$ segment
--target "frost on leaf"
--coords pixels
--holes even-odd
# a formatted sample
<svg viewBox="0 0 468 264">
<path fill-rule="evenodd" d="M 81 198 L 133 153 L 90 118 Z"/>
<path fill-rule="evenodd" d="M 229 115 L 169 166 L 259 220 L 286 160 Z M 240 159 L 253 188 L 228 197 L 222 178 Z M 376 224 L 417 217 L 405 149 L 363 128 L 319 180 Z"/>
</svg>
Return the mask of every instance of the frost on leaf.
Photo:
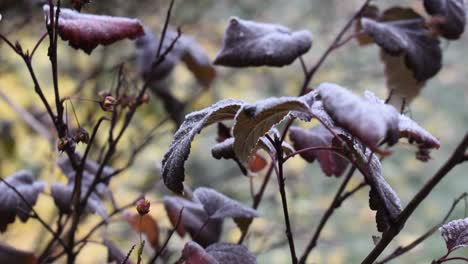
<svg viewBox="0 0 468 264">
<path fill-rule="evenodd" d="M 255 210 L 240 203 L 218 192 L 213 189 L 201 187 L 196 189 L 193 194 L 195 199 L 202 204 L 205 211 L 211 219 L 224 218 L 251 218 L 258 217 L 259 213 Z"/>
<path fill-rule="evenodd" d="M 424 0 L 424 6 L 426 10 L 429 14 L 433 16 L 433 20 L 432 24 L 436 29 L 443 37 L 447 39 L 454 40 L 458 39 L 463 33 L 465 29 L 466 19 L 466 5 L 465 0 Z"/>
<path fill-rule="evenodd" d="M 136 43 L 137 51 L 137 64 L 142 75 L 146 78 L 150 78 L 154 81 L 162 80 L 168 77 L 178 63 L 183 62 L 192 73 L 200 84 L 206 87 L 210 86 L 216 75 L 216 71 L 204 49 L 200 46 L 196 40 L 185 35 L 181 35 L 170 52 L 165 57 L 161 63 L 154 68 L 153 65 L 155 61 L 160 39 L 151 32 L 145 27 L 145 35 L 137 39 Z M 172 30 L 167 30 L 161 49 L 161 54 L 168 49 L 176 38 L 178 34 Z"/>
<path fill-rule="evenodd" d="M 304 121 L 308 121 L 312 118 L 308 105 L 302 98 L 292 97 L 283 97 L 279 98 L 271 98 L 259 101 L 253 104 L 245 104 L 236 116 L 235 120 L 236 122 L 233 129 L 233 135 L 235 139 L 234 144 L 234 151 L 239 160 L 244 163 L 248 162 L 250 156 L 256 148 L 259 139 L 271 130 L 273 126 L 275 126 L 289 116 L 298 118 Z"/>
<path fill-rule="evenodd" d="M 144 34 L 143 26 L 139 20 L 121 17 L 114 17 L 102 15 L 83 14 L 66 8 L 61 8 L 59 14 L 58 33 L 62 39 L 69 42 L 69 45 L 76 49 L 80 49 L 89 54 L 99 45 L 109 45 L 124 39 L 135 39 Z M 49 5 L 44 5 L 43 9 L 46 21 L 50 23 L 50 9 Z"/>
<path fill-rule="evenodd" d="M 211 245 L 204 250 L 201 246 L 194 242 L 188 242 L 183 249 L 182 254 L 187 264 L 232 264 L 257 264 L 256 259 L 254 255 L 249 251 L 247 247 L 240 245 L 225 243 L 218 243 Z"/>
<path fill-rule="evenodd" d="M 56 163 L 66 177 L 68 181 L 66 185 L 59 183 L 52 183 L 51 189 L 51 193 L 55 203 L 58 208 L 62 213 L 67 214 L 71 213 L 71 204 L 76 172 L 72 167 L 68 157 L 60 160 Z M 107 220 L 108 216 L 105 210 L 102 200 L 103 198 L 111 196 L 111 192 L 107 185 L 108 183 L 108 178 L 107 181 L 99 183 L 89 197 L 85 208 L 88 213 L 96 213 L 106 220 Z M 81 198 L 83 199 L 91 186 L 101 165 L 88 159 L 85 163 L 82 179 L 81 194 Z M 105 179 L 111 175 L 114 171 L 111 167 L 105 166 L 100 179 Z M 77 160 L 81 160 L 81 157 L 77 155 Z"/>
<path fill-rule="evenodd" d="M 170 221 L 174 228 L 180 220 L 180 223 L 177 227 L 176 231 L 182 238 L 188 232 L 194 241 L 204 246 L 206 246 L 215 243 L 219 240 L 222 230 L 223 219 L 210 219 L 208 215 L 201 204 L 196 202 L 179 197 L 164 197 L 164 206 Z M 183 208 L 182 215 L 181 213 L 182 207 Z M 202 226 L 204 226 L 202 230 Z"/>
<path fill-rule="evenodd" d="M 40 181 L 36 181 L 30 171 L 22 170 L 11 175 L 2 181 L 0 183 L 0 232 L 6 232 L 7 226 L 15 221 L 16 216 L 18 216 L 22 222 L 26 222 L 30 216 L 31 209 L 30 206 L 34 206 L 37 201 L 38 196 L 44 189 L 44 183 Z M 15 192 L 8 185 L 15 187 L 18 192 L 23 196 L 26 202 Z"/>
<path fill-rule="evenodd" d="M 409 143 L 417 146 L 419 151 L 423 150 L 428 152 L 432 149 L 437 149 L 441 146 L 439 140 L 407 116 L 399 113 L 398 122 L 399 138 L 407 138 Z M 364 94 L 364 98 L 368 101 L 376 104 L 385 105 L 384 101 L 381 100 L 375 96 L 372 92 L 366 91 Z"/>
<path fill-rule="evenodd" d="M 460 248 L 468 247 L 468 218 L 460 219 L 451 221 L 439 228 L 440 232 L 446 243 L 447 248 L 449 252 L 453 251 Z"/>
<path fill-rule="evenodd" d="M 367 146 L 376 151 L 382 152 L 378 148 L 379 144 L 385 141 L 392 145 L 398 141 L 399 134 L 398 127 L 398 120 L 399 114 L 393 106 L 383 104 L 379 104 L 364 98 L 355 95 L 346 89 L 335 84 L 327 83 L 323 83 L 317 89 L 322 99 L 324 109 L 332 118 L 336 125 L 346 130 L 361 140 Z"/>
<path fill-rule="evenodd" d="M 214 63 L 218 65 L 233 67 L 262 66 L 275 66 L 279 67 L 291 64 L 295 59 L 308 51 L 312 44 L 312 36 L 310 32 L 305 30 L 294 32 L 283 26 L 275 24 L 268 24 L 244 20 L 234 17 L 230 19 L 229 25 L 225 32 L 223 47 L 217 56 Z"/>
<path fill-rule="evenodd" d="M 318 125 L 309 130 L 298 127 L 291 127 L 290 130 L 289 136 L 296 150 L 314 147 L 333 147 L 333 141 L 334 135 L 326 128 L 322 125 Z M 300 153 L 300 156 L 308 162 L 312 162 L 317 159 L 323 172 L 328 176 L 332 176 L 333 175 L 339 177 L 345 172 L 349 162 L 341 156 L 330 150 L 310 150 Z"/>
<path fill-rule="evenodd" d="M 216 243 L 206 248 L 206 252 L 215 258 L 219 263 L 230 264 L 240 264 L 238 263 L 247 264 L 255 264 L 256 260 L 255 256 L 249 251 L 247 247 L 240 245 L 225 243 Z"/>
<path fill-rule="evenodd" d="M 188 200 L 180 197 L 164 197 L 164 205 L 169 218 L 174 227 L 176 226 L 180 213 L 183 207 L 181 223 L 177 229 L 178 234 L 182 236 L 187 232 L 194 238 L 196 242 L 205 246 L 214 243 L 218 241 L 221 233 L 223 218 L 248 219 L 260 216 L 257 211 L 238 202 L 212 189 L 206 188 L 199 188 L 194 191 L 192 200 Z M 205 226 L 198 236 L 197 234 L 204 224 Z"/>
<path fill-rule="evenodd" d="M 34 264 L 38 263 L 37 258 L 34 254 L 33 252 L 29 252 L 16 249 L 6 244 L 2 243 L 0 243 L 0 263 L 6 263 L 27 264 Z"/>
<path fill-rule="evenodd" d="M 174 192 L 179 193 L 183 192 L 183 183 L 185 176 L 184 164 L 189 155 L 191 143 L 196 134 L 198 134 L 204 127 L 224 120 L 233 119 L 243 102 L 236 100 L 226 99 L 200 111 L 194 112 L 186 116 L 185 120 L 175 134 L 172 142 L 169 147 L 169 149 L 162 160 L 163 170 L 162 172 L 165 185 Z"/>
<path fill-rule="evenodd" d="M 348 158 L 354 157 L 357 160 L 355 164 L 360 172 L 364 175 L 366 182 L 370 186 L 369 201 L 369 205 L 371 209 L 376 211 L 376 222 L 378 231 L 385 232 L 398 217 L 402 210 L 401 202 L 398 196 L 391 186 L 388 183 L 383 176 L 381 163 L 378 157 L 369 150 L 363 151 L 363 146 L 357 142 L 353 145 L 352 154 L 348 153 L 348 155 L 353 155 Z"/>
</svg>

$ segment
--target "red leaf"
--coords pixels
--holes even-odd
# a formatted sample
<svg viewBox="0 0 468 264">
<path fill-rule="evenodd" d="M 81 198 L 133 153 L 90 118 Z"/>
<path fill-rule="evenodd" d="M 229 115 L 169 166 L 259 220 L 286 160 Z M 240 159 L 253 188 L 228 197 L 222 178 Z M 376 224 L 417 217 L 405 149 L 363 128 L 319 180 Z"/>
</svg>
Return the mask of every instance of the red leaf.
<svg viewBox="0 0 468 264">
<path fill-rule="evenodd" d="M 33 264 L 37 263 L 37 259 L 35 255 L 31 252 L 21 251 L 2 243 L 0 243 L 0 263 L 6 263 L 27 264 Z"/>
<path fill-rule="evenodd" d="M 83 14 L 72 10 L 63 8 L 61 9 L 59 14 L 58 33 L 63 40 L 69 41 L 69 45 L 76 49 L 81 49 L 89 54 L 99 45 L 109 45 L 113 43 L 127 38 L 134 39 L 143 35 L 144 33 L 143 27 L 140 21 L 136 19 L 125 18 L 121 17 L 115 17 L 100 15 Z M 45 14 L 46 21 L 50 22 L 50 9 L 48 5 L 44 5 L 43 9 Z"/>
<path fill-rule="evenodd" d="M 267 164 L 267 160 L 266 160 L 261 156 L 257 153 L 251 157 L 248 164 L 249 170 L 255 173 L 260 171 L 265 168 L 265 167 Z"/>
</svg>

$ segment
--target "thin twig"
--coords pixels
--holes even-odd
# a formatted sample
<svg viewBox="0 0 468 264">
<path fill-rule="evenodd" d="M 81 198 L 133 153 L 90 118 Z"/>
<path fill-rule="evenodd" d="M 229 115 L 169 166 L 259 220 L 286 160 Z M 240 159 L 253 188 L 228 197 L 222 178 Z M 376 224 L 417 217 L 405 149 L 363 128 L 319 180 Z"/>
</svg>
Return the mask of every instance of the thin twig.
<svg viewBox="0 0 468 264">
<path fill-rule="evenodd" d="M 328 208 L 323 215 L 313 235 L 299 261 L 300 264 L 304 264 L 312 250 L 314 249 L 320 236 L 321 232 L 332 215 L 334 211 L 343 200 L 342 198 L 342 194 L 346 188 L 346 187 L 353 175 L 357 167 L 353 166 L 350 169 L 344 179 Z"/>
<path fill-rule="evenodd" d="M 135 249 L 136 245 L 134 244 L 128 252 L 126 256 L 122 262 L 122 264 L 126 264 L 129 259 L 130 256 L 134 249 Z"/>
<path fill-rule="evenodd" d="M 183 211 L 184 211 L 184 207 L 182 207 L 179 213 L 178 219 L 176 224 L 172 230 L 170 232 L 167 237 L 162 246 L 151 259 L 148 263 L 153 264 L 151 263 L 155 263 L 156 259 L 162 254 L 167 246 L 169 241 L 174 233 L 175 233 L 182 221 Z"/>
<path fill-rule="evenodd" d="M 284 162 L 283 155 L 282 142 L 278 139 L 276 139 L 275 145 L 277 157 L 278 170 L 277 177 L 279 189 L 281 197 L 283 212 L 284 217 L 285 221 L 286 233 L 290 250 L 292 262 L 294 264 L 298 263 L 295 248 L 293 236 L 290 221 L 288 209 L 286 193 L 285 186 L 285 178 L 283 172 L 283 166 Z"/>
</svg>

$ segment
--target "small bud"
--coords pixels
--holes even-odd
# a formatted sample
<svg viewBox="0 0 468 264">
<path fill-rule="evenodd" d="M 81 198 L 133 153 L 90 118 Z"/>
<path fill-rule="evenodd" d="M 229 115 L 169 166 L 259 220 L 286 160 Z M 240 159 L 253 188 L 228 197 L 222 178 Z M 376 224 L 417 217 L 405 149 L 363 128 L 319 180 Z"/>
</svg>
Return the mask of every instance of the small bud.
<svg viewBox="0 0 468 264">
<path fill-rule="evenodd" d="M 103 101 L 101 101 L 101 107 L 104 111 L 113 112 L 115 109 L 116 104 L 117 106 L 117 100 L 112 96 L 108 95 L 104 97 Z"/>
<path fill-rule="evenodd" d="M 146 103 L 148 103 L 150 99 L 150 95 L 148 93 L 144 93 L 144 94 L 141 99 L 142 103 L 148 104 Z"/>
<path fill-rule="evenodd" d="M 18 53 L 23 54 L 23 50 L 21 45 L 17 40 L 15 43 L 15 48 Z"/>
<path fill-rule="evenodd" d="M 150 210 L 150 202 L 144 198 L 141 198 L 136 204 L 136 208 L 140 216 L 142 216 L 148 214 Z"/>
<path fill-rule="evenodd" d="M 70 137 L 66 136 L 65 137 L 58 139 L 57 145 L 57 149 L 61 152 L 63 152 L 67 150 L 72 150 L 74 153 L 76 145 L 74 140 Z"/>
<path fill-rule="evenodd" d="M 80 143 L 81 142 L 85 144 L 88 144 L 89 142 L 89 136 L 88 132 L 84 129 L 80 127 L 76 129 L 72 132 L 73 138 L 73 139 L 76 143 Z"/>
</svg>

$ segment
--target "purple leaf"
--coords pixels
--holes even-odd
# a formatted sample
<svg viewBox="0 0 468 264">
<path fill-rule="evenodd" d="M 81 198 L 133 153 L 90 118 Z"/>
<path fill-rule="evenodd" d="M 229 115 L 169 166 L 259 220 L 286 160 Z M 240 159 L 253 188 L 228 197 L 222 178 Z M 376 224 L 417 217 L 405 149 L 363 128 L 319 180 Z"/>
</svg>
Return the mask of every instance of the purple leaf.
<svg viewBox="0 0 468 264">
<path fill-rule="evenodd" d="M 174 228 L 179 220 L 180 212 L 184 207 L 178 228 L 176 230 L 179 235 L 183 237 L 188 232 L 195 241 L 200 244 L 206 246 L 215 243 L 219 240 L 221 234 L 223 221 L 222 219 L 209 219 L 208 215 L 201 204 L 179 197 L 164 197 L 164 205 L 169 218 Z"/>
<path fill-rule="evenodd" d="M 189 155 L 191 143 L 196 134 L 198 134 L 204 127 L 224 120 L 233 119 L 238 110 L 243 104 L 243 102 L 236 100 L 226 99 L 200 111 L 194 112 L 186 116 L 185 120 L 176 133 L 170 146 L 162 161 L 163 166 L 162 171 L 164 182 L 167 187 L 174 192 L 179 193 L 183 193 L 183 182 L 185 178 L 185 173 L 184 164 Z"/>
<path fill-rule="evenodd" d="M 210 255 L 214 257 L 219 263 L 228 264 L 253 264 L 257 263 L 254 255 L 249 251 L 247 247 L 240 245 L 225 243 L 216 243 L 206 248 L 206 252 Z"/>
<path fill-rule="evenodd" d="M 201 187 L 194 190 L 194 198 L 198 200 L 202 204 L 205 211 L 211 219 L 224 218 L 251 218 L 258 217 L 259 213 L 255 210 L 240 203 L 220 193 L 213 189 Z"/>
<path fill-rule="evenodd" d="M 449 252 L 453 251 L 460 248 L 468 247 L 468 218 L 460 219 L 451 221 L 439 228 L 440 232 L 446 243 L 447 248 Z"/>
<path fill-rule="evenodd" d="M 153 64 L 156 57 L 157 50 L 160 40 L 155 36 L 146 27 L 145 35 L 136 40 L 137 52 L 137 64 L 141 73 L 146 78 L 151 78 L 155 81 L 162 80 L 168 77 L 178 63 L 183 62 L 192 73 L 200 84 L 208 88 L 216 76 L 216 71 L 204 49 L 192 38 L 187 36 L 182 35 L 177 41 L 171 51 L 166 55 L 164 59 L 157 67 L 153 69 Z M 163 53 L 170 46 L 177 36 L 177 32 L 168 29 L 161 49 Z"/>
<path fill-rule="evenodd" d="M 107 247 L 108 257 L 107 259 L 108 263 L 113 263 L 111 262 L 119 263 L 123 263 L 123 262 L 126 258 L 127 253 L 122 252 L 113 242 L 107 239 L 104 239 L 103 242 L 104 246 Z M 133 262 L 131 260 L 127 259 L 125 263 L 129 264 L 133 264 Z"/>
<path fill-rule="evenodd" d="M 229 25 L 225 32 L 223 47 L 217 56 L 214 63 L 218 65 L 233 67 L 260 66 L 276 66 L 278 67 L 291 64 L 295 59 L 308 51 L 312 44 L 312 34 L 308 31 L 302 31 L 292 32 L 287 28 L 283 26 L 275 24 L 268 24 L 244 20 L 234 17 L 230 19 Z"/>
<path fill-rule="evenodd" d="M 71 213 L 71 200 L 75 182 L 76 171 L 72 167 L 68 157 L 58 161 L 57 165 L 68 180 L 67 186 L 59 183 L 53 183 L 51 187 L 51 193 L 56 205 L 62 213 L 67 214 Z M 113 167 L 105 166 L 102 172 L 101 179 L 108 179 L 103 182 L 97 184 L 95 189 L 92 193 L 87 202 L 86 211 L 90 213 L 98 213 L 103 219 L 107 220 L 108 216 L 102 202 L 102 198 L 111 196 L 111 192 L 107 185 L 109 181 L 108 177 L 114 172 Z M 92 185 L 100 166 L 101 165 L 88 159 L 86 160 L 82 177 L 81 198 L 84 198 L 89 189 Z M 81 156 L 76 155 L 76 160 L 81 160 Z"/>
<path fill-rule="evenodd" d="M 378 149 L 378 145 L 384 141 L 386 141 L 391 145 L 395 144 L 398 140 L 399 135 L 398 126 L 398 120 L 399 114 L 393 106 L 383 104 L 379 104 L 357 96 L 346 89 L 335 84 L 329 83 L 323 83 L 317 88 L 322 100 L 324 109 L 332 118 L 336 125 L 347 130 L 354 136 L 358 138 L 366 145 L 375 151 L 383 152 Z"/>
<path fill-rule="evenodd" d="M 436 26 L 438 31 L 440 32 L 443 37 L 447 39 L 454 40 L 458 39 L 463 33 L 465 28 L 466 20 L 466 4 L 464 0 L 424 0 L 424 6 L 426 10 L 429 14 L 433 16 L 439 21 Z"/>
<path fill-rule="evenodd" d="M 115 17 L 100 15 L 83 14 L 66 8 L 61 8 L 60 10 L 58 28 L 58 33 L 63 40 L 69 41 L 69 45 L 76 49 L 81 49 L 89 54 L 99 45 L 109 45 L 113 43 L 127 38 L 132 39 L 136 39 L 144 34 L 143 26 L 139 20 L 120 17 Z M 44 5 L 43 9 L 46 21 L 50 23 L 50 9 L 49 5 Z"/>
<path fill-rule="evenodd" d="M 308 130 L 298 127 L 291 127 L 290 130 L 289 136 L 296 150 L 299 150 L 312 147 L 333 147 L 332 140 L 333 142 L 334 135 L 327 130 L 323 125 L 318 125 Z M 328 176 L 334 175 L 338 177 L 342 175 L 346 169 L 349 162 L 341 156 L 329 150 L 311 150 L 300 153 L 301 157 L 307 161 L 312 162 L 317 159 L 323 172 Z"/>
<path fill-rule="evenodd" d="M 441 68 L 442 53 L 439 45 L 439 41 L 435 38 L 430 36 L 430 32 L 424 27 L 424 20 L 420 17 L 411 19 L 381 22 L 366 18 L 362 18 L 362 23 L 363 31 L 372 37 L 377 44 L 388 54 L 394 56 L 404 56 L 407 67 L 411 69 L 416 80 L 420 82 L 424 81 L 434 76 Z"/>
<path fill-rule="evenodd" d="M 33 252 L 28 252 L 16 249 L 6 244 L 0 243 L 0 263 L 5 263 L 26 264 L 34 264 L 38 263 L 37 258 L 34 254 Z"/>
<path fill-rule="evenodd" d="M 195 242 L 191 241 L 190 241 L 188 242 L 187 242 L 182 251 L 182 256 L 185 260 L 185 264 L 219 264 L 219 262 L 212 256 L 205 251 L 200 245 Z"/>
<path fill-rule="evenodd" d="M 40 193 L 44 190 L 44 183 L 40 181 L 36 181 L 30 171 L 25 170 L 21 170 L 6 178 L 5 181 L 10 185 L 16 188 L 17 191 L 24 197 L 28 204 L 27 204 L 18 196 L 19 195 L 3 182 L 0 182 L 0 225 L 0 232 L 6 231 L 8 224 L 15 222 L 15 217 L 18 216 L 22 222 L 26 222 L 30 216 L 31 208 L 28 206 L 34 206 Z"/>
<path fill-rule="evenodd" d="M 246 246 L 226 243 L 218 243 L 211 245 L 205 249 L 196 243 L 192 242 L 188 242 L 185 246 L 183 250 L 182 254 L 187 264 L 246 264 L 257 264 L 255 256 L 250 253 Z"/>
</svg>

